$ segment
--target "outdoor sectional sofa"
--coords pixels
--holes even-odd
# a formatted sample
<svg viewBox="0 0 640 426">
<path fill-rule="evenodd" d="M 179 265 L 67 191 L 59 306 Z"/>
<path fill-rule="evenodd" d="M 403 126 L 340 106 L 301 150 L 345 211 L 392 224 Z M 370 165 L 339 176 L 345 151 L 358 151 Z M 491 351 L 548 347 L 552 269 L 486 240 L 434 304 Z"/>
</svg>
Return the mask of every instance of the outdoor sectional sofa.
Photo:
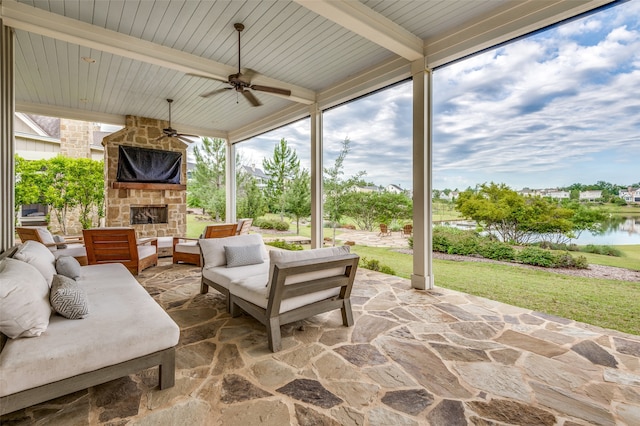
<svg viewBox="0 0 640 426">
<path fill-rule="evenodd" d="M 202 253 L 203 262 L 201 293 L 206 293 L 211 286 L 227 297 L 227 309 L 236 317 L 244 311 L 266 326 L 269 348 L 275 352 L 281 349 L 280 326 L 325 312 L 340 309 L 344 326 L 354 325 L 350 296 L 359 260 L 358 256 L 349 252 L 349 246 L 335 247 L 296 251 L 273 249 L 267 251 L 260 234 L 250 234 L 224 238 L 201 239 L 199 243 Z"/>
<path fill-rule="evenodd" d="M 179 327 L 121 263 L 81 266 L 77 265 L 75 284 L 81 290 L 79 300 L 71 300 L 88 308 L 88 313 L 83 319 L 69 319 L 51 311 L 49 304 L 49 286 L 62 280 L 56 272 L 54 255 L 43 245 L 34 241 L 27 242 L 2 254 L 0 261 L 0 325 L 6 334 L 13 334 L 10 339 L 3 333 L 0 357 L 0 413 L 4 414 L 159 365 L 160 389 L 173 386 L 175 379 L 175 350 L 179 337 Z M 20 298 L 28 299 L 18 310 L 16 300 L 9 299 L 21 292 Z M 23 327 L 25 331 L 17 336 L 16 326 Z"/>
</svg>

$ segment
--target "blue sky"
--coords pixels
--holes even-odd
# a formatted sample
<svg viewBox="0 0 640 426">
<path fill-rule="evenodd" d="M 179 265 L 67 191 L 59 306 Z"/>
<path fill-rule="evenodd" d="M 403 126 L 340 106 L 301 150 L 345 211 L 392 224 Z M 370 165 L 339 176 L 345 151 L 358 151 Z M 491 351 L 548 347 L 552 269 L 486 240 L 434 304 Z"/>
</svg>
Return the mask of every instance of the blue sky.
<svg viewBox="0 0 640 426">
<path fill-rule="evenodd" d="M 488 181 L 505 183 L 515 189 L 566 186 L 577 182 L 590 184 L 600 180 L 625 185 L 640 182 L 640 0 L 633 0 L 435 70 L 434 75 L 433 188 L 461 189 Z M 351 139 L 351 150 L 345 162 L 345 173 L 349 175 L 365 170 L 365 179 L 380 185 L 395 184 L 411 189 L 411 82 L 407 82 L 325 112 L 324 120 L 325 165 L 332 165 L 344 137 Z M 283 137 L 295 148 L 303 166 L 309 168 L 309 120 L 303 120 L 240 144 L 238 148 L 245 162 L 261 167 L 263 157 L 271 157 L 274 145 Z"/>
</svg>

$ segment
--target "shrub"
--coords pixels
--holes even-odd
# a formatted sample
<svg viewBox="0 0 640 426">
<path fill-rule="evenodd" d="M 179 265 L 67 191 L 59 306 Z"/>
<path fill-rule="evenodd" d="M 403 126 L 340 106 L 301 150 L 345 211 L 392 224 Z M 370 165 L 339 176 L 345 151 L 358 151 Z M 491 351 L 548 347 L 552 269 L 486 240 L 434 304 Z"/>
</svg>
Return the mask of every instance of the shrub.
<svg viewBox="0 0 640 426">
<path fill-rule="evenodd" d="M 288 231 L 290 226 L 288 222 L 284 221 L 275 220 L 261 219 L 257 219 L 252 223 L 262 229 L 272 229 L 280 231 Z"/>
<path fill-rule="evenodd" d="M 490 242 L 485 242 L 479 246 L 479 254 L 486 258 L 495 260 L 512 261 L 516 259 L 516 253 L 515 249 L 511 246 L 505 243 L 497 241 L 488 241 Z"/>
<path fill-rule="evenodd" d="M 592 253 L 596 254 L 620 257 L 622 256 L 622 252 L 620 250 L 610 246 L 602 245 L 595 245 L 589 244 L 581 249 L 580 251 L 588 253 Z"/>
<path fill-rule="evenodd" d="M 283 240 L 275 240 L 275 241 L 264 243 L 268 245 L 279 248 L 294 251 L 304 250 L 303 249 L 302 245 L 293 243 L 289 243 Z"/>
<path fill-rule="evenodd" d="M 413 245 L 414 239 L 413 241 L 413 236 L 409 236 L 411 237 L 408 237 L 408 244 L 411 249 L 413 249 Z"/>
<path fill-rule="evenodd" d="M 588 263 L 587 259 L 583 256 L 572 257 L 568 252 L 564 253 L 556 254 L 555 257 L 554 267 L 565 268 L 588 269 Z"/>
<path fill-rule="evenodd" d="M 536 247 L 526 247 L 519 252 L 516 259 L 523 263 L 536 266 L 553 267 L 555 263 L 555 257 L 553 253 L 549 251 Z"/>
<path fill-rule="evenodd" d="M 380 272 L 391 275 L 395 275 L 395 271 L 390 267 L 385 265 L 381 265 L 377 259 L 368 259 L 365 257 L 361 257 L 359 263 L 359 267 L 366 269 Z"/>
</svg>

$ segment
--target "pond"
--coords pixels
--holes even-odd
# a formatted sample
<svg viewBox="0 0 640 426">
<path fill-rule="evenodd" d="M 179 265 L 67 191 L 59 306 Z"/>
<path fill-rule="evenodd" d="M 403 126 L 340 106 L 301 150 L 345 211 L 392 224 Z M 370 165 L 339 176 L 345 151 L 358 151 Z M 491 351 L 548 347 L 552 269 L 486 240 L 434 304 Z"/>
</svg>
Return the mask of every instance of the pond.
<svg viewBox="0 0 640 426">
<path fill-rule="evenodd" d="M 580 245 L 594 244 L 595 245 L 640 245 L 640 215 L 636 216 L 612 216 L 606 222 L 602 224 L 601 232 L 595 235 L 587 231 L 583 232 L 579 237 L 571 240 L 571 242 Z M 475 223 L 470 221 L 452 221 L 447 222 L 449 226 L 453 226 L 460 229 L 475 229 Z"/>
</svg>

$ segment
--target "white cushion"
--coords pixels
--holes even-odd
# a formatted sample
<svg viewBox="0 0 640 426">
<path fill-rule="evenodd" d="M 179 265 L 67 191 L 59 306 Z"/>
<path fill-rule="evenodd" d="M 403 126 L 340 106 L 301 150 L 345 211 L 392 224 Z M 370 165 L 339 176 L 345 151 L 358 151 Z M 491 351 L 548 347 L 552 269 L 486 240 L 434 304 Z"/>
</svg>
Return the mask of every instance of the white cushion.
<svg viewBox="0 0 640 426">
<path fill-rule="evenodd" d="M 262 286 L 266 285 L 268 278 L 269 264 L 267 262 L 259 264 L 251 265 L 235 268 L 227 268 L 225 265 L 202 270 L 202 276 L 207 279 L 229 290 L 232 282 L 249 277 L 258 277 L 262 282 Z"/>
<path fill-rule="evenodd" d="M 22 245 L 14 255 L 14 258 L 25 262 L 35 266 L 45 279 L 50 288 L 53 277 L 56 273 L 55 266 L 55 256 L 46 246 L 36 241 L 29 240 L 22 244 Z"/>
<path fill-rule="evenodd" d="M 119 363 L 175 346 L 179 339 L 179 328 L 171 318 L 120 263 L 84 266 L 78 283 L 86 292 L 90 305 L 90 314 L 82 321 L 72 321 L 57 315 L 52 315 L 47 331 L 37 338 L 9 340 L 0 355 L 0 397 Z"/>
<path fill-rule="evenodd" d="M 226 263 L 225 246 L 243 246 L 257 244 L 262 244 L 262 255 L 265 260 L 269 259 L 269 255 L 264 245 L 261 234 L 244 234 L 246 235 L 241 235 L 222 238 L 214 238 L 200 239 L 199 243 L 202 253 L 204 261 L 204 268 L 210 268 L 225 265 Z"/>
<path fill-rule="evenodd" d="M 51 311 L 51 307 L 49 303 L 49 287 L 40 272 L 33 265 L 11 258 L 5 258 L 0 263 L 0 332 L 11 338 L 40 336 L 47 328 Z M 0 365 L 4 364 L 0 357 Z"/>
<path fill-rule="evenodd" d="M 176 252 L 183 253 L 200 254 L 200 248 L 197 241 L 187 241 L 180 243 L 176 244 L 175 249 Z"/>
<path fill-rule="evenodd" d="M 49 230 L 44 227 L 37 227 L 37 231 L 43 244 L 49 244 L 56 243 L 56 242 L 53 236 L 49 231 Z M 45 246 L 51 251 L 56 251 L 58 246 L 54 245 L 52 246 Z"/>
<path fill-rule="evenodd" d="M 226 258 L 226 264 L 227 268 L 231 268 L 264 263 L 265 261 L 262 250 L 264 244 L 257 244 L 242 246 L 224 246 Z"/>
<path fill-rule="evenodd" d="M 140 260 L 156 254 L 157 250 L 156 251 L 156 246 L 152 245 L 141 245 L 137 246 L 138 251 L 138 255 Z"/>
<path fill-rule="evenodd" d="M 172 247 L 173 243 L 173 237 L 157 237 L 157 244 L 158 248 L 167 248 Z"/>
<path fill-rule="evenodd" d="M 83 245 L 75 244 L 68 244 L 66 249 L 59 249 L 53 253 L 57 260 L 58 258 L 63 256 L 80 257 L 86 257 L 86 249 Z"/>
<path fill-rule="evenodd" d="M 256 305 L 266 310 L 268 304 L 269 290 L 265 285 L 264 280 L 256 276 L 234 281 L 231 284 L 230 290 L 231 294 Z M 340 291 L 340 287 L 328 289 L 304 295 L 294 297 L 283 300 L 280 307 L 279 313 L 283 313 L 319 301 L 339 295 Z"/>
</svg>

